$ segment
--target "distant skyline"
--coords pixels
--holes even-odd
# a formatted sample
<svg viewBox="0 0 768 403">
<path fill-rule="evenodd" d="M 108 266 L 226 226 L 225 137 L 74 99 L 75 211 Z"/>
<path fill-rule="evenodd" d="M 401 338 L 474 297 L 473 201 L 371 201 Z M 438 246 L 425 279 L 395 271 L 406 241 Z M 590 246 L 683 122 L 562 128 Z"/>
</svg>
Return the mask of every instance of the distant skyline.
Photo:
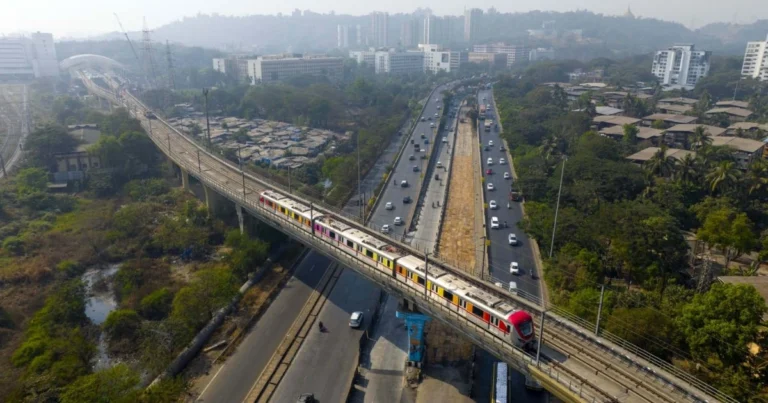
<svg viewBox="0 0 768 403">
<path fill-rule="evenodd" d="M 152 29 L 186 17 L 191 17 L 200 13 L 239 16 L 259 14 L 290 14 L 294 9 L 307 10 L 320 13 L 334 12 L 338 14 L 364 15 L 374 11 L 384 11 L 392 13 L 412 13 L 417 7 L 431 8 L 436 15 L 463 15 L 464 8 L 480 8 L 486 11 L 493 6 L 500 12 L 525 12 L 535 10 L 564 12 L 583 9 L 607 15 L 622 15 L 629 5 L 636 16 L 679 22 L 690 28 L 697 28 L 712 22 L 751 23 L 759 19 L 768 19 L 768 6 L 765 0 L 736 0 L 707 4 L 699 0 L 648 0 L 632 3 L 607 2 L 599 0 L 535 0 L 520 4 L 496 4 L 492 1 L 482 0 L 471 2 L 460 2 L 456 0 L 444 0 L 435 4 L 416 4 L 407 0 L 393 0 L 381 5 L 373 6 L 369 3 L 349 0 L 337 0 L 327 6 L 322 2 L 311 0 L 296 0 L 289 2 L 255 2 L 251 0 L 229 0 L 223 4 L 206 0 L 164 0 L 160 1 L 136 0 L 131 2 L 108 0 L 29 0 L 13 2 L 4 5 L 0 18 L 0 36 L 38 31 L 52 32 L 57 39 L 65 37 L 84 37 L 118 31 L 119 27 L 113 15 L 117 13 L 128 31 L 139 31 L 142 27 L 142 18 L 146 17 L 148 26 Z"/>
</svg>

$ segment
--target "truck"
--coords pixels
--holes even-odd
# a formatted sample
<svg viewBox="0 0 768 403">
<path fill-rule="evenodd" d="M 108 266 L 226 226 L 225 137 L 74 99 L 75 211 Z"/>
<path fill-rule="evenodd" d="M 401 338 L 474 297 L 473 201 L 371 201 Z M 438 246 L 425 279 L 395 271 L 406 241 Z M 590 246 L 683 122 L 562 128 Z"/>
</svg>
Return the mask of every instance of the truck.
<svg viewBox="0 0 768 403">
<path fill-rule="evenodd" d="M 490 120 L 486 120 L 484 124 L 484 129 L 486 132 L 490 132 L 492 124 L 492 121 Z"/>
<path fill-rule="evenodd" d="M 480 105 L 480 108 L 478 118 L 481 119 L 485 119 L 486 110 L 486 106 L 484 105 Z"/>
</svg>

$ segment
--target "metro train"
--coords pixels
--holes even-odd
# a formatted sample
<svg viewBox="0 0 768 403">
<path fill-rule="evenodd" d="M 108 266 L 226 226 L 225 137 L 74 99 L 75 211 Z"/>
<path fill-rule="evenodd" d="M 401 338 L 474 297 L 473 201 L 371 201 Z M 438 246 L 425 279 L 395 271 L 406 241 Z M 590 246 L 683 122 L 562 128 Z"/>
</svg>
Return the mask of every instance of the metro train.
<svg viewBox="0 0 768 403">
<path fill-rule="evenodd" d="M 532 315 L 522 310 L 516 310 L 501 298 L 475 286 L 435 265 L 429 265 L 425 276 L 426 259 L 411 254 L 391 244 L 387 240 L 352 227 L 325 212 L 316 210 L 311 207 L 271 190 L 260 193 L 259 202 L 261 207 L 286 218 L 293 224 L 346 252 L 351 255 L 367 258 L 373 262 L 376 268 L 415 290 L 424 290 L 425 286 L 431 290 L 430 297 L 448 307 L 474 323 L 487 328 L 496 335 L 510 341 L 517 347 L 528 349 L 534 347 L 535 336 Z"/>
</svg>

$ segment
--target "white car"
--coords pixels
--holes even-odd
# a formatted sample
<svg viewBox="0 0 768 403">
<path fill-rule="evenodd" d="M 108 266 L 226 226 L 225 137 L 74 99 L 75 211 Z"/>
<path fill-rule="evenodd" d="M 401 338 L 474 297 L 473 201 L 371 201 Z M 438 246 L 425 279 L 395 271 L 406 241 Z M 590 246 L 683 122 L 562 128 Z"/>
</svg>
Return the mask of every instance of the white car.
<svg viewBox="0 0 768 403">
<path fill-rule="evenodd" d="M 433 121 L 431 124 L 430 122 L 430 127 L 433 128 L 435 127 L 435 125 Z"/>
<path fill-rule="evenodd" d="M 393 210 L 394 208 L 393 203 L 391 202 L 387 202 L 385 205 L 385 209 L 388 210 Z"/>
<path fill-rule="evenodd" d="M 498 229 L 499 227 L 499 221 L 498 217 L 492 217 L 491 220 L 491 228 L 494 229 Z"/>
<path fill-rule="evenodd" d="M 495 200 L 491 200 L 489 203 L 489 208 L 493 210 L 497 209 L 498 207 L 498 206 Z"/>
<path fill-rule="evenodd" d="M 513 293 L 517 293 L 517 286 L 516 282 L 512 281 L 510 281 L 509 284 L 509 292 Z"/>
<path fill-rule="evenodd" d="M 504 158 L 500 158 L 499 160 L 499 164 L 502 165 L 504 165 L 506 162 Z"/>
<path fill-rule="evenodd" d="M 442 139 L 442 143 L 446 143 L 448 142 L 447 137 L 443 137 Z"/>
<path fill-rule="evenodd" d="M 517 245 L 518 243 L 518 241 L 515 234 L 514 233 L 510 233 L 508 236 L 508 241 L 509 245 Z"/>
<path fill-rule="evenodd" d="M 491 166 L 492 164 L 493 166 L 493 159 L 489 157 L 487 160 L 487 165 Z"/>
<path fill-rule="evenodd" d="M 487 186 L 487 190 L 489 191 L 493 191 L 495 189 L 493 184 L 492 183 L 488 183 Z"/>
<path fill-rule="evenodd" d="M 403 223 L 402 218 L 400 217 L 395 217 L 394 221 L 394 225 L 402 225 Z"/>
<path fill-rule="evenodd" d="M 443 167 L 441 161 L 437 161 L 436 167 L 438 168 L 442 168 Z"/>
<path fill-rule="evenodd" d="M 357 311 L 352 313 L 350 318 L 349 325 L 352 328 L 358 328 L 362 325 L 364 316 L 363 312 Z"/>
<path fill-rule="evenodd" d="M 496 282 L 494 283 L 497 287 L 502 288 L 503 288 L 503 283 L 499 282 Z"/>
<path fill-rule="evenodd" d="M 386 234 L 390 232 L 390 226 L 386 224 L 382 226 L 381 231 L 381 232 Z"/>
<path fill-rule="evenodd" d="M 504 179 L 510 179 L 510 174 L 508 172 L 504 172 L 504 176 L 503 174 Z"/>
<path fill-rule="evenodd" d="M 518 275 L 519 273 L 519 266 L 517 262 L 511 262 L 510 265 L 510 273 L 514 275 Z"/>
<path fill-rule="evenodd" d="M 400 185 L 402 186 L 400 187 L 408 187 L 409 185 L 407 181 L 408 180 L 403 180 Z"/>
<path fill-rule="evenodd" d="M 488 144 L 489 146 L 493 146 L 493 141 L 491 140 L 489 140 Z"/>
</svg>

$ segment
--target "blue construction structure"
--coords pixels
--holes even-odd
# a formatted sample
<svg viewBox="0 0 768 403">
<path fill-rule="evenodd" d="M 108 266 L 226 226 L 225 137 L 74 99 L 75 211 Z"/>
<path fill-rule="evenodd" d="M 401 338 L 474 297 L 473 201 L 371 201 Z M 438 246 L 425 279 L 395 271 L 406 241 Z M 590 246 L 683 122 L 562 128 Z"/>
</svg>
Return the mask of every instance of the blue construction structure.
<svg viewBox="0 0 768 403">
<path fill-rule="evenodd" d="M 408 364 L 420 368 L 424 358 L 424 329 L 425 323 L 431 320 L 428 316 L 417 313 L 404 312 L 396 311 L 396 317 L 405 320 L 406 328 L 408 332 L 409 341 Z"/>
</svg>

